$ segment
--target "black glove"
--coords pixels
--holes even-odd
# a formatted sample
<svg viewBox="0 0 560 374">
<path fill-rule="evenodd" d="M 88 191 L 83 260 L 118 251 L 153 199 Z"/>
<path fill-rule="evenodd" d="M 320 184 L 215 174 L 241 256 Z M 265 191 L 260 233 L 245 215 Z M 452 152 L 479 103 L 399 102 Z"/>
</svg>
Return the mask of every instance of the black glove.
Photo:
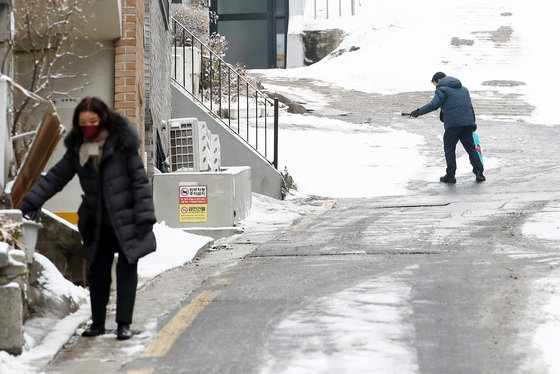
<svg viewBox="0 0 560 374">
<path fill-rule="evenodd" d="M 23 218 L 30 220 L 32 220 L 36 222 L 40 222 L 41 220 L 41 211 L 40 209 L 36 210 L 27 210 L 19 209 L 23 212 L 22 213 Z"/>
<path fill-rule="evenodd" d="M 22 211 L 22 215 L 24 215 L 24 216 L 28 214 L 32 211 L 37 210 L 35 207 L 30 204 L 27 200 L 23 200 L 21 204 L 19 209 Z"/>
<path fill-rule="evenodd" d="M 24 217 L 34 221 L 37 222 L 41 222 L 41 210 L 35 210 L 30 212 L 25 216 Z"/>
<path fill-rule="evenodd" d="M 419 112 L 419 110 L 417 109 L 413 111 L 410 114 L 411 117 L 416 118 L 420 115 Z"/>
</svg>

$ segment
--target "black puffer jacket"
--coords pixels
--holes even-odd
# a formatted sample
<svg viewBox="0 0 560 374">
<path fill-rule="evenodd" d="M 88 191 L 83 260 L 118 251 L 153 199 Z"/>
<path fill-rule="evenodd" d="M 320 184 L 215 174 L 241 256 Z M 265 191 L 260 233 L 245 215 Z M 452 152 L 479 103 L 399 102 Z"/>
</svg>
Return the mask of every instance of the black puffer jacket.
<svg viewBox="0 0 560 374">
<path fill-rule="evenodd" d="M 99 170 L 95 168 L 91 159 L 82 167 L 79 163 L 79 150 L 83 140 L 82 134 L 72 130 L 64 140 L 67 150 L 62 159 L 24 196 L 21 208 L 23 212 L 39 209 L 50 198 L 59 191 L 77 174 L 84 193 L 78 213 L 79 217 L 78 227 L 82 236 L 85 257 L 91 262 L 96 256 L 103 213 L 102 204 L 103 202 L 122 249 L 129 263 L 133 263 L 143 256 L 156 250 L 156 243 L 152 228 L 156 221 L 151 189 L 142 161 L 138 153 L 139 139 L 135 130 L 126 118 L 114 112 L 115 120 L 114 129 L 105 142 L 100 163 Z"/>
</svg>

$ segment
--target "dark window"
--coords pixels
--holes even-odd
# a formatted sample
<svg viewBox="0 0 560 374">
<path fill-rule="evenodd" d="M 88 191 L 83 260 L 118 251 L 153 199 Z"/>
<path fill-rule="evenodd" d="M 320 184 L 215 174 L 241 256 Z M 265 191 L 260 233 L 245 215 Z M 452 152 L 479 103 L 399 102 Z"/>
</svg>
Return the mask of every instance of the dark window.
<svg viewBox="0 0 560 374">
<path fill-rule="evenodd" d="M 218 2 L 218 14 L 228 14 L 251 13 L 266 13 L 267 11 L 268 1 L 256 0 L 227 0 Z"/>
<path fill-rule="evenodd" d="M 289 0 L 212 0 L 211 5 L 211 10 L 217 13 L 219 17 L 217 24 L 211 26 L 211 31 L 220 33 L 228 39 L 228 50 L 226 54 L 226 60 L 233 63 L 242 62 L 250 68 L 267 68 L 276 67 L 285 68 L 286 54 L 287 22 Z"/>
</svg>

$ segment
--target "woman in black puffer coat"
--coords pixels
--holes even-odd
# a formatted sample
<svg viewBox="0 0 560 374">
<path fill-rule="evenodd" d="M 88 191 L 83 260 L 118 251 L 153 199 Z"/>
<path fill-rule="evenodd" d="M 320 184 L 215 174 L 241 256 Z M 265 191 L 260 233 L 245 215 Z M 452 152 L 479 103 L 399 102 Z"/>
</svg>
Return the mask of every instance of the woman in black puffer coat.
<svg viewBox="0 0 560 374">
<path fill-rule="evenodd" d="M 156 243 L 152 228 L 156 221 L 151 189 L 142 161 L 138 153 L 140 142 L 135 130 L 126 118 L 110 110 L 104 102 L 93 96 L 82 100 L 75 109 L 71 131 L 65 139 L 67 150 L 63 157 L 24 197 L 20 208 L 25 215 L 40 209 L 45 202 L 60 190 L 77 174 L 84 193 L 78 212 L 79 218 L 78 227 L 82 237 L 84 253 L 89 265 L 89 284 L 93 324 L 81 335 L 86 336 L 97 336 L 105 333 L 106 307 L 109 299 L 111 280 L 111 268 L 115 253 L 119 253 L 117 265 L 117 340 L 129 339 L 132 335 L 130 330 L 137 286 L 137 260 L 156 250 Z"/>
</svg>

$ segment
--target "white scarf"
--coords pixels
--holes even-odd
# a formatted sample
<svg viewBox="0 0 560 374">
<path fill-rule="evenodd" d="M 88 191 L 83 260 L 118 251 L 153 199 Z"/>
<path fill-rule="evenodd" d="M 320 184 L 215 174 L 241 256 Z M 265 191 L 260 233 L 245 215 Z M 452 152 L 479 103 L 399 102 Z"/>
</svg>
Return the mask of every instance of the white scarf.
<svg viewBox="0 0 560 374">
<path fill-rule="evenodd" d="M 79 162 L 82 167 L 85 165 L 90 157 L 93 159 L 95 167 L 98 169 L 102 154 L 102 152 L 105 141 L 109 135 L 108 130 L 102 129 L 99 135 L 95 140 L 91 141 L 84 138 L 84 141 L 80 148 L 79 153 Z"/>
</svg>

